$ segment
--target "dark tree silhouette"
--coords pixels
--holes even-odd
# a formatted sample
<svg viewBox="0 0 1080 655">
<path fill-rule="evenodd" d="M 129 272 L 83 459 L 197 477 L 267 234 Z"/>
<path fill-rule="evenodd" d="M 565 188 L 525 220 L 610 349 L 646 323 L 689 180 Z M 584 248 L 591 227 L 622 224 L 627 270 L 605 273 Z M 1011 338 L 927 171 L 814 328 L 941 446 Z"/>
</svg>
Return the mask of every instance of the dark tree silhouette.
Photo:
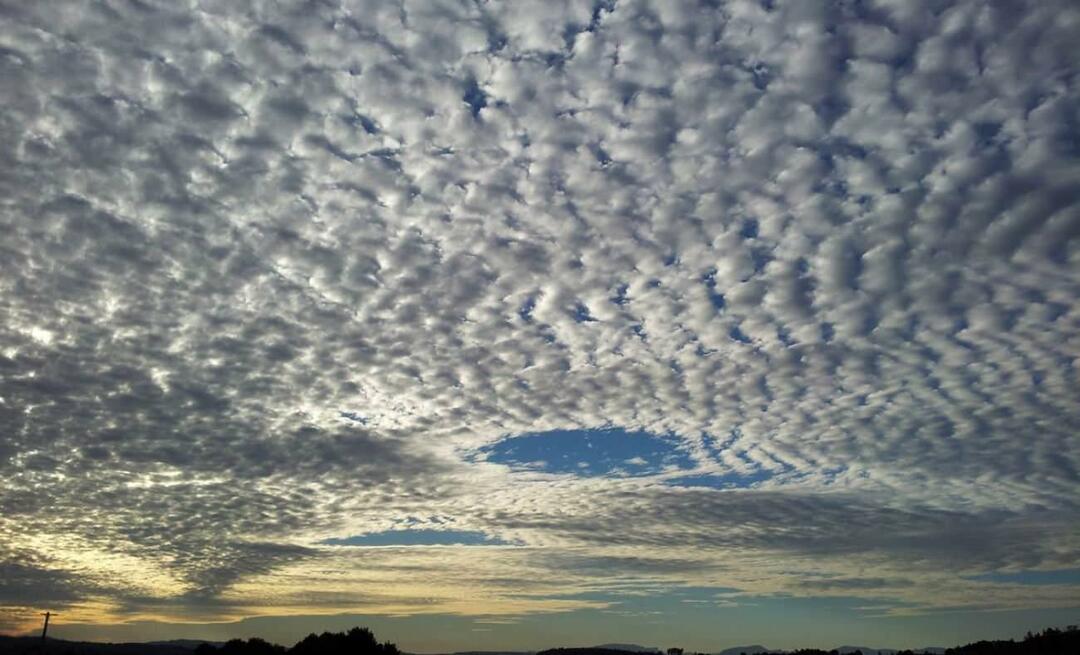
<svg viewBox="0 0 1080 655">
<path fill-rule="evenodd" d="M 320 635 L 311 634 L 296 644 L 289 651 L 289 655 L 400 655 L 398 648 L 392 643 L 388 642 L 378 643 L 373 633 L 367 628 L 354 627 L 348 633 L 336 633 L 324 632 Z"/>
<path fill-rule="evenodd" d="M 946 650 L 946 655 L 1072 655 L 1080 653 L 1080 627 L 1071 625 L 1064 629 L 1049 628 L 1038 634 L 1027 633 L 1023 641 L 1018 642 L 1011 640 L 981 641 Z"/>
<path fill-rule="evenodd" d="M 252 638 L 247 640 L 233 639 L 218 647 L 208 644 L 202 644 L 195 649 L 194 655 L 391 655 L 401 655 L 395 644 L 388 642 L 379 643 L 372 632 L 366 628 L 355 627 L 347 632 L 314 634 L 309 635 L 289 649 L 258 638 Z"/>
</svg>

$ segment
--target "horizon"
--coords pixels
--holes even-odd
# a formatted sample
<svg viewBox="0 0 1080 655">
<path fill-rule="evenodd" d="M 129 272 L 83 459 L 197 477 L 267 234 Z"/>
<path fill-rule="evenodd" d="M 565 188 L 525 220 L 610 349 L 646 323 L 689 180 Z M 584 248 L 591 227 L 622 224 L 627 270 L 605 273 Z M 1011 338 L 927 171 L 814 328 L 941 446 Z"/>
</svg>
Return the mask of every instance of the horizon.
<svg viewBox="0 0 1080 655">
<path fill-rule="evenodd" d="M 533 650 L 564 644 L 638 643 L 706 652 L 730 645 L 915 648 L 1005 637 L 1080 622 L 1080 54 L 1080 5 L 1073 0 L 514 0 L 46 0 L 0 4 L 0 512 L 0 634 L 34 633 L 51 610 L 55 636 L 136 635 L 139 641 L 217 635 L 285 641 L 352 621 L 412 651 Z"/>
<path fill-rule="evenodd" d="M 1003 634 L 983 635 L 979 638 L 953 644 L 924 644 L 920 646 L 863 643 L 851 641 L 830 645 L 801 643 L 796 645 L 780 646 L 755 642 L 744 642 L 702 649 L 678 647 L 692 654 L 707 654 L 742 648 L 762 647 L 770 651 L 790 651 L 803 648 L 817 648 L 825 651 L 852 648 L 875 650 L 915 650 L 955 647 L 981 640 L 1021 640 L 1026 635 L 1037 634 L 1045 629 L 1075 630 L 1077 624 L 1071 623 L 1025 631 L 1020 634 Z M 354 626 L 370 630 L 370 626 L 355 624 L 356 617 L 343 615 L 323 618 L 332 619 L 330 628 L 325 630 L 314 630 L 284 641 L 278 641 L 254 634 L 242 636 L 242 631 L 227 631 L 227 635 L 220 634 L 213 638 L 201 637 L 187 637 L 155 638 L 128 640 L 99 638 L 95 639 L 79 639 L 54 636 L 50 630 L 49 639 L 75 642 L 129 644 L 148 643 L 197 642 L 221 644 L 231 639 L 261 638 L 288 648 L 309 636 L 327 632 L 346 632 Z M 509 652 L 524 653 L 534 653 L 547 650 L 606 647 L 627 652 L 665 652 L 674 644 L 660 645 L 627 641 L 600 641 L 576 644 L 572 643 L 547 645 L 534 648 L 495 648 L 456 650 L 420 650 L 403 648 L 402 644 L 373 630 L 376 640 L 395 644 L 406 655 L 449 655 L 472 652 L 489 653 Z M 40 639 L 40 634 L 27 633 L 20 635 L 3 635 L 10 637 L 30 639 Z M 274 617 L 259 617 L 265 621 Z M 340 627 L 348 623 L 350 627 Z"/>
<path fill-rule="evenodd" d="M 814 608 L 812 598 L 805 600 L 803 610 L 811 614 L 793 622 L 798 630 L 779 637 L 767 627 L 776 614 L 768 613 L 750 619 L 749 631 L 743 623 L 748 616 L 724 617 L 730 625 L 694 626 L 694 616 L 675 616 L 670 625 L 653 620 L 628 631 L 625 626 L 607 628 L 625 632 L 585 635 L 606 622 L 598 617 L 577 617 L 578 625 L 565 626 L 541 616 L 511 618 L 434 615 L 394 616 L 368 616 L 349 614 L 314 616 L 252 616 L 235 622 L 204 624 L 164 624 L 144 621 L 125 624 L 69 625 L 55 619 L 50 623 L 49 636 L 59 639 L 105 643 L 138 643 L 186 639 L 216 642 L 257 637 L 288 647 L 313 633 L 345 631 L 355 626 L 371 628 L 377 638 L 397 644 L 403 652 L 422 655 L 475 651 L 535 652 L 552 648 L 626 644 L 655 648 L 682 647 L 689 653 L 715 653 L 732 647 L 758 645 L 771 649 L 820 648 L 826 650 L 846 646 L 896 649 L 947 648 L 983 640 L 1019 640 L 1027 633 L 1078 624 L 1079 610 L 994 612 L 995 624 L 989 628 L 982 620 L 986 611 L 955 611 L 931 617 L 877 617 L 878 626 L 853 624 L 849 617 L 836 617 L 831 609 Z M 455 638 L 479 631 L 481 635 L 460 642 Z M 39 630 L 9 636 L 39 637 Z M 830 634 L 841 634 L 841 639 L 830 641 Z M 687 628 L 699 630 L 687 637 Z M 668 639 L 645 638 L 666 635 Z"/>
</svg>

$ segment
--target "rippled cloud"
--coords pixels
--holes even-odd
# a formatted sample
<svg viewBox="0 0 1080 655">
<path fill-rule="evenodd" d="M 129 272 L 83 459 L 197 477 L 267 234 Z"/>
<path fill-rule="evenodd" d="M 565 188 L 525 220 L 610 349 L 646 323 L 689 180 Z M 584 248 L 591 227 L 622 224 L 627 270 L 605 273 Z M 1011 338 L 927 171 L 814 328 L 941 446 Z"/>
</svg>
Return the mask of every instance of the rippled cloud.
<svg viewBox="0 0 1080 655">
<path fill-rule="evenodd" d="M 1080 380 L 1080 92 L 1080 11 L 1071 2 L 617 2 L 45 1 L 0 6 L 0 532 L 0 628 L 18 628 L 44 603 L 87 621 L 229 619 L 284 611 L 519 615 L 605 606 L 589 594 L 628 588 L 673 589 L 692 584 L 752 593 L 886 597 L 908 612 L 960 606 L 1006 609 L 1074 606 L 1077 585 L 1018 585 L 1020 572 L 1073 570 L 1080 547 Z"/>
</svg>

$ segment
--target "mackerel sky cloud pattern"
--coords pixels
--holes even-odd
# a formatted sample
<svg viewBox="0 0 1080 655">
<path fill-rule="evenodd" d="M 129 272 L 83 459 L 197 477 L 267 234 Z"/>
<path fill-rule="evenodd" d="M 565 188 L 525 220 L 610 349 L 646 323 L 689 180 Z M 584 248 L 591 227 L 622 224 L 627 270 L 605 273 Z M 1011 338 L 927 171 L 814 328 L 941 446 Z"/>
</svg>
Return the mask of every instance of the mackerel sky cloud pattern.
<svg viewBox="0 0 1080 655">
<path fill-rule="evenodd" d="M 199 0 L 0 1 L 0 532 L 0 629 L 20 630 L 43 604 L 86 622 L 193 621 L 295 612 L 512 616 L 616 607 L 619 590 L 712 587 L 747 594 L 873 598 L 884 613 L 1073 607 L 1080 591 L 1074 572 L 1080 551 L 1080 9 L 1073 1 L 778 1 L 434 2 Z M 519 448 L 548 434 L 551 457 L 524 462 L 490 455 Z M 386 536 L 412 530 L 424 536 L 387 549 Z M 430 531 L 480 536 L 456 548 Z M 639 440 L 589 454 L 614 434 Z M 1022 584 L 1057 571 L 1061 584 Z"/>
</svg>

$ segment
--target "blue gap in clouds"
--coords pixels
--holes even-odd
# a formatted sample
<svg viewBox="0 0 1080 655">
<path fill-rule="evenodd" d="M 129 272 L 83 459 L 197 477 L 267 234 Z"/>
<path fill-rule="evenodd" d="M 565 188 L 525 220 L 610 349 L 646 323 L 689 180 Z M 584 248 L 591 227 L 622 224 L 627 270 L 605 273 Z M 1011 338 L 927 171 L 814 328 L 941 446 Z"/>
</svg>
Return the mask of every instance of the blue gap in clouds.
<svg viewBox="0 0 1080 655">
<path fill-rule="evenodd" d="M 734 341 L 744 344 L 752 344 L 752 339 L 748 336 L 736 325 L 729 330 L 729 338 Z"/>
<path fill-rule="evenodd" d="M 591 314 L 587 306 L 580 302 L 575 305 L 573 316 L 576 323 L 596 322 L 596 320 Z"/>
<path fill-rule="evenodd" d="M 726 303 L 725 296 L 717 290 L 716 276 L 717 272 L 716 268 L 712 268 L 703 276 L 702 280 L 706 287 L 709 299 L 713 307 L 719 312 L 725 309 Z"/>
<path fill-rule="evenodd" d="M 420 529 L 389 530 L 341 538 L 333 538 L 322 540 L 319 544 L 337 546 L 415 546 L 448 545 L 481 546 L 492 545 L 508 545 L 505 541 L 490 537 L 483 532 L 477 531 Z"/>
<path fill-rule="evenodd" d="M 626 305 L 629 300 L 628 297 L 628 293 L 629 285 L 625 284 L 620 284 L 615 291 L 615 295 L 609 300 L 620 307 Z"/>
<path fill-rule="evenodd" d="M 493 444 L 480 449 L 479 454 L 484 461 L 507 465 L 515 469 L 557 474 L 573 474 L 585 477 L 605 476 L 630 477 L 657 474 L 668 468 L 693 469 L 694 463 L 688 452 L 682 449 L 677 438 L 615 428 L 602 429 L 558 430 L 507 437 Z"/>
<path fill-rule="evenodd" d="M 988 582 L 1006 584 L 1015 584 L 1036 586 L 1049 585 L 1063 585 L 1080 584 L 1080 569 L 1039 570 L 1025 570 L 1014 572 L 993 572 L 966 577 L 966 579 L 979 582 Z"/>
<path fill-rule="evenodd" d="M 526 322 L 532 322 L 532 313 L 536 304 L 535 298 L 530 296 L 523 302 L 518 311 L 518 315 Z"/>
<path fill-rule="evenodd" d="M 487 106 L 487 96 L 479 86 L 475 79 L 469 78 L 466 82 L 465 89 L 462 98 L 469 107 L 471 113 L 474 118 L 479 118 L 480 111 Z"/>
<path fill-rule="evenodd" d="M 729 473 L 721 474 L 699 474 L 684 476 L 668 480 L 664 483 L 669 486 L 692 488 L 706 488 L 721 489 L 748 488 L 773 477 L 773 473 L 766 470 L 757 470 L 748 474 Z"/>
</svg>

